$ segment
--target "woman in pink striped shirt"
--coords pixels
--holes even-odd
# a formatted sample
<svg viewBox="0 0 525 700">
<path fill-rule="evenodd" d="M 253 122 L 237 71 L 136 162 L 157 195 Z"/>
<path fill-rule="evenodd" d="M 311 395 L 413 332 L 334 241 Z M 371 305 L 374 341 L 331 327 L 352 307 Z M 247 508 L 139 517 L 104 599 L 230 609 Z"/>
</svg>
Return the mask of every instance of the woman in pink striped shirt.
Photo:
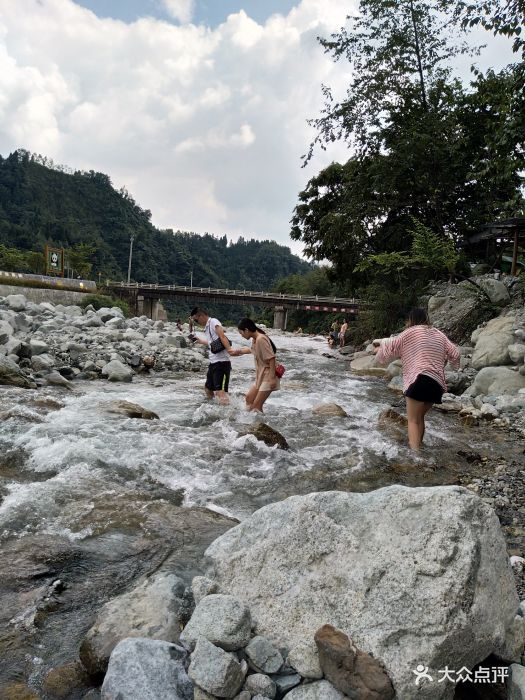
<svg viewBox="0 0 525 700">
<path fill-rule="evenodd" d="M 430 326 L 426 311 L 421 308 L 415 308 L 410 312 L 407 323 L 407 328 L 399 336 L 381 343 L 380 347 L 376 349 L 378 362 L 385 364 L 396 358 L 401 358 L 403 371 L 403 388 L 406 399 L 409 444 L 412 449 L 419 450 L 425 431 L 424 417 L 434 403 L 441 403 L 442 396 L 446 389 L 444 370 L 446 363 L 450 362 L 455 369 L 459 368 L 460 353 L 457 347 L 440 331 Z"/>
</svg>

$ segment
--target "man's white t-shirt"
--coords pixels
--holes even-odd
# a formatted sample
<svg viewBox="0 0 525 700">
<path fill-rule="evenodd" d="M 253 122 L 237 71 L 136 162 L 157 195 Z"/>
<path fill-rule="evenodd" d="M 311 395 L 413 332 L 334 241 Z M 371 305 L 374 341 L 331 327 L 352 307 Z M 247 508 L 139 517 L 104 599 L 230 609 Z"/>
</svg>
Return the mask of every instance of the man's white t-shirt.
<svg viewBox="0 0 525 700">
<path fill-rule="evenodd" d="M 215 318 L 209 318 L 207 322 L 204 330 L 206 338 L 208 342 L 208 347 L 210 343 L 219 337 L 215 330 L 216 326 L 220 326 L 221 325 L 219 320 Z M 225 349 L 217 353 L 212 353 L 210 350 L 209 357 L 210 363 L 228 361 L 232 360 L 231 359 L 229 354 Z"/>
</svg>

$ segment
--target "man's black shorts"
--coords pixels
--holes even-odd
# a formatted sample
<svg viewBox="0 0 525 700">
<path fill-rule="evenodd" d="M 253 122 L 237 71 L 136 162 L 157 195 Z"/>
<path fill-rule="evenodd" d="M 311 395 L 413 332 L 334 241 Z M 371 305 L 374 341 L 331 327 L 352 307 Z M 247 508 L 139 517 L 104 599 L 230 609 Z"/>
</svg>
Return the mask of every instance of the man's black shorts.
<svg viewBox="0 0 525 700">
<path fill-rule="evenodd" d="M 408 388 L 405 393 L 405 396 L 418 401 L 438 404 L 442 403 L 442 396 L 444 392 L 440 384 L 432 378 L 423 374 L 419 374 L 416 379 Z"/>
<path fill-rule="evenodd" d="M 231 361 L 220 361 L 218 362 L 214 362 L 209 364 L 205 385 L 208 390 L 213 391 L 223 391 L 228 392 L 230 372 L 231 372 Z"/>
</svg>

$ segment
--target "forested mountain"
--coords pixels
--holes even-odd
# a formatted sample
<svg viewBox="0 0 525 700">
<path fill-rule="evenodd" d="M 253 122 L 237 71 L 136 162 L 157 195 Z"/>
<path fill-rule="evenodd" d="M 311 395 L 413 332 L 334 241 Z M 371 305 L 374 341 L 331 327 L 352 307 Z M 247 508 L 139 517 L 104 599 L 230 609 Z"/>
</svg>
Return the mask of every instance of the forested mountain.
<svg viewBox="0 0 525 700">
<path fill-rule="evenodd" d="M 311 270 L 311 266 L 292 254 L 288 248 L 271 241 L 239 240 L 235 243 L 228 243 L 226 236 L 220 237 L 168 230 L 160 230 L 151 225 L 151 211 L 141 209 L 125 189 L 118 191 L 113 187 L 109 176 L 98 172 L 71 172 L 64 168 L 50 167 L 51 162 L 21 149 L 4 158 L 0 157 L 0 245 L 27 250 L 42 251 L 45 244 L 69 249 L 84 244 L 91 248 L 92 278 L 126 279 L 127 275 L 130 235 L 134 236 L 132 280 L 168 284 L 189 284 L 193 274 L 193 286 L 211 286 L 262 290 L 270 288 L 281 277 Z"/>
</svg>

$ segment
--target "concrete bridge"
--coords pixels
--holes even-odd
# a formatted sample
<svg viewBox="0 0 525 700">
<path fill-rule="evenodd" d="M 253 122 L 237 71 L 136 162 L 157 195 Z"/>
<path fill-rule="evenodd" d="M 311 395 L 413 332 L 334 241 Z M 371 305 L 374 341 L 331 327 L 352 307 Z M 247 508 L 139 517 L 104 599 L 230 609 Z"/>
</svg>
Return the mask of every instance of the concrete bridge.
<svg viewBox="0 0 525 700">
<path fill-rule="evenodd" d="M 136 315 L 145 315 L 155 320 L 159 318 L 162 298 L 177 298 L 182 299 L 193 305 L 199 304 L 203 306 L 210 303 L 232 304 L 241 305 L 247 304 L 274 308 L 274 327 L 282 330 L 286 329 L 288 311 L 292 309 L 326 312 L 338 312 L 348 316 L 357 314 L 360 302 L 355 299 L 332 297 L 311 296 L 243 290 L 222 289 L 188 286 L 165 285 L 141 283 L 107 282 L 105 286 L 108 291 L 127 300 Z"/>
</svg>

